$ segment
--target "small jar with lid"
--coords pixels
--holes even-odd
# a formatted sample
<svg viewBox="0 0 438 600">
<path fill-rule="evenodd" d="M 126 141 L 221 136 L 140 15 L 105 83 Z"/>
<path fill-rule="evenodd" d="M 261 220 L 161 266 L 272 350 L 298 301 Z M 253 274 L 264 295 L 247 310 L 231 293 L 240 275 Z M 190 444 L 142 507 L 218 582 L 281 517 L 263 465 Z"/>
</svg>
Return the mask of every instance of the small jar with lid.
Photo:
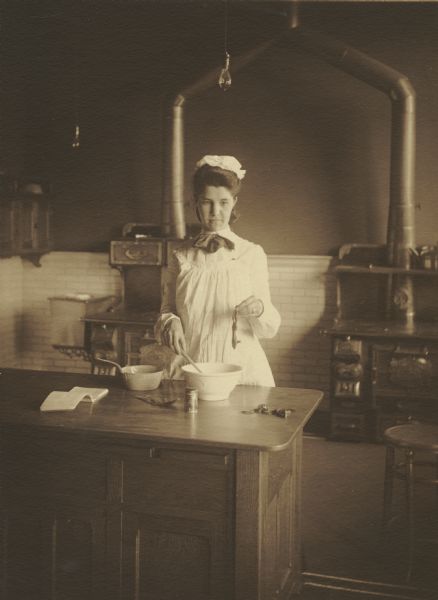
<svg viewBox="0 0 438 600">
<path fill-rule="evenodd" d="M 196 413 L 198 410 L 198 390 L 194 388 L 190 387 L 186 387 L 185 389 L 184 408 L 185 412 L 192 413 Z"/>
<path fill-rule="evenodd" d="M 422 246 L 420 249 L 420 263 L 422 268 L 426 270 L 433 270 L 437 268 L 437 250 L 436 246 L 427 245 L 429 246 Z"/>
</svg>

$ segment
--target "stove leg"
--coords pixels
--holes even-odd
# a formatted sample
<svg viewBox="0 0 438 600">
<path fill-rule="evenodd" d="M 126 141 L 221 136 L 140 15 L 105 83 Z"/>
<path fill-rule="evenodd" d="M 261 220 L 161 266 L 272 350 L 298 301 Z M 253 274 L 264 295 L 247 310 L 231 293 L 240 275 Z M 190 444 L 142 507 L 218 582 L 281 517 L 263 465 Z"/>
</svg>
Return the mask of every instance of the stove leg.
<svg viewBox="0 0 438 600">
<path fill-rule="evenodd" d="M 405 453 L 406 459 L 405 467 L 406 471 L 406 491 L 408 530 L 408 569 L 406 579 L 407 583 L 411 580 L 413 567 L 415 534 L 414 511 L 414 474 L 413 472 L 414 464 L 413 460 L 414 452 L 408 448 Z"/>
<path fill-rule="evenodd" d="M 382 529 L 386 531 L 389 525 L 391 515 L 393 492 L 393 487 L 395 463 L 395 450 L 393 446 L 387 446 L 386 451 L 384 485 L 384 492 L 383 515 Z"/>
</svg>

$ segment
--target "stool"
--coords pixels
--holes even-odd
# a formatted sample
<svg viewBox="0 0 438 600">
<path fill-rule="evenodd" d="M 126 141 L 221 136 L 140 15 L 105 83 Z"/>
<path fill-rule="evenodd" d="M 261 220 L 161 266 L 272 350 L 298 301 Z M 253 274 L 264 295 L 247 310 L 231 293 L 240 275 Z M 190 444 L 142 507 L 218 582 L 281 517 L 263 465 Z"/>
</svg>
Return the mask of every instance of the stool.
<svg viewBox="0 0 438 600">
<path fill-rule="evenodd" d="M 438 425 L 422 423 L 415 421 L 407 424 L 391 427 L 385 430 L 383 437 L 386 448 L 385 475 L 384 482 L 383 526 L 386 530 L 391 519 L 391 512 L 394 478 L 396 477 L 405 481 L 406 489 L 408 539 L 408 561 L 407 582 L 411 579 L 413 566 L 415 535 L 414 484 L 419 483 L 434 485 L 438 485 Z M 415 467 L 419 465 L 434 466 L 433 477 L 421 476 L 415 473 Z M 415 460 L 415 452 L 425 452 L 433 456 L 433 460 L 427 461 Z M 404 462 L 396 463 L 396 452 L 398 448 L 403 449 L 405 457 Z"/>
</svg>

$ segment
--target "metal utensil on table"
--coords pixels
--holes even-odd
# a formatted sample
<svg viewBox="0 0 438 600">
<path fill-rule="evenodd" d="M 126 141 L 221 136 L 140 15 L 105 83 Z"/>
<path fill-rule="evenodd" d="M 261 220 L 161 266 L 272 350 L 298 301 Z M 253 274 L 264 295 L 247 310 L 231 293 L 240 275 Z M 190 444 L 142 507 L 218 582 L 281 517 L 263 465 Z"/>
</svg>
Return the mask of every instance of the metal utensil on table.
<svg viewBox="0 0 438 600">
<path fill-rule="evenodd" d="M 276 416 L 282 418 L 286 418 L 290 416 L 295 409 L 288 408 L 290 409 L 278 408 L 270 409 L 267 404 L 260 404 L 255 408 L 251 409 L 242 411 L 243 414 L 253 414 L 255 413 L 265 415 L 271 415 Z"/>
<path fill-rule="evenodd" d="M 182 351 L 181 350 L 181 354 L 198 372 L 202 374 L 203 372 L 193 360 L 186 352 Z"/>
<path fill-rule="evenodd" d="M 135 398 L 153 406 L 157 407 L 168 408 L 172 406 L 176 402 L 176 398 L 166 398 L 158 399 L 154 398 L 149 395 L 145 396 L 135 395 Z"/>
</svg>

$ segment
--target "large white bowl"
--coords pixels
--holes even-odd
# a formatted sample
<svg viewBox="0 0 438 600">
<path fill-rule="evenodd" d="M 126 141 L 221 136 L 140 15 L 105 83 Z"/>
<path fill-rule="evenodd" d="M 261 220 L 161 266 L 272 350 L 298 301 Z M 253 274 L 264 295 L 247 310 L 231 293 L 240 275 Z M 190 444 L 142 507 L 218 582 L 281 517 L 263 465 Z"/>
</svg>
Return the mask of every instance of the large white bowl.
<svg viewBox="0 0 438 600">
<path fill-rule="evenodd" d="M 196 363 L 203 373 L 199 373 L 192 365 L 186 365 L 182 367 L 184 373 L 187 387 L 192 387 L 198 390 L 198 396 L 200 400 L 214 401 L 227 399 L 234 388 L 240 381 L 242 372 L 242 367 L 234 364 L 220 363 L 209 362 L 211 363 Z"/>
<path fill-rule="evenodd" d="M 134 391 L 143 391 L 152 390 L 158 388 L 161 382 L 163 372 L 161 368 L 153 365 L 130 365 L 122 368 L 122 375 L 127 388 Z"/>
</svg>

